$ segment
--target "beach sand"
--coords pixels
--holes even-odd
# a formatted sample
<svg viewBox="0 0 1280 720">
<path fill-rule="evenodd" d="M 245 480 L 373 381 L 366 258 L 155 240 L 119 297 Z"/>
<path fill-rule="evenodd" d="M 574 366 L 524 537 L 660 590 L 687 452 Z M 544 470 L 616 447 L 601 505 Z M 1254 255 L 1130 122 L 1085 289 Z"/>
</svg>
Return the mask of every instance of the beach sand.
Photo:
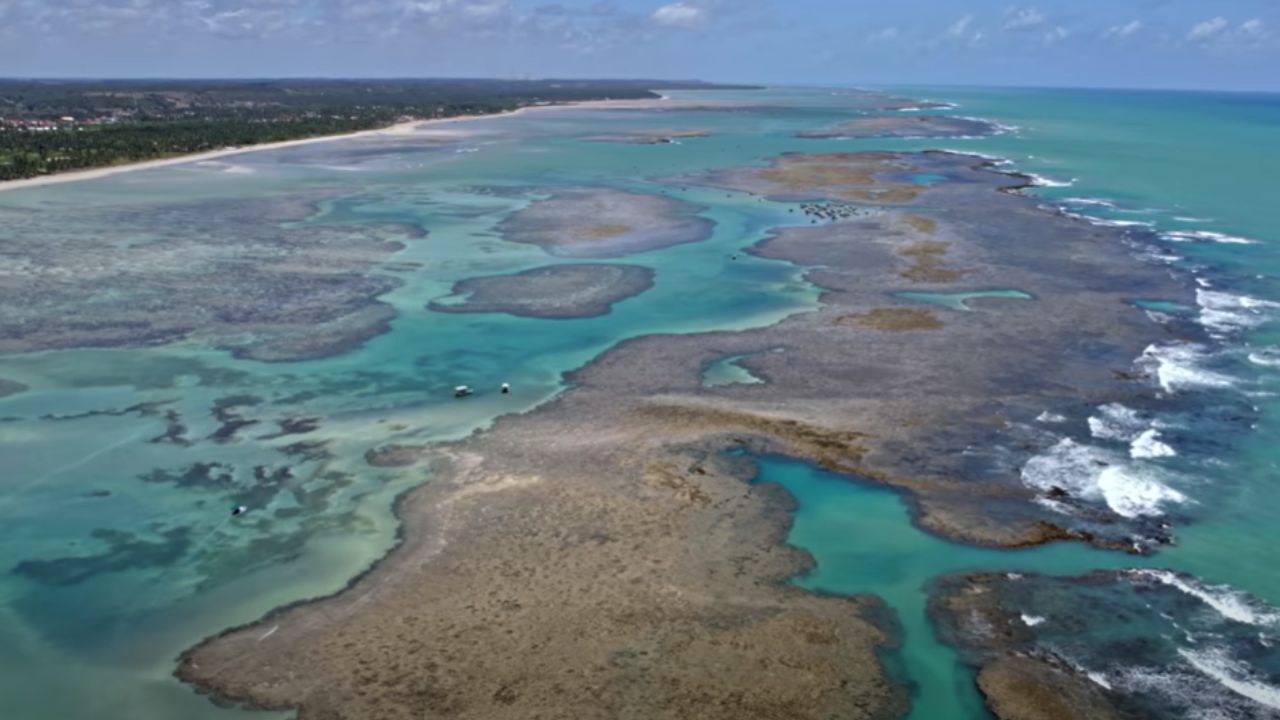
<svg viewBox="0 0 1280 720">
<path fill-rule="evenodd" d="M 319 143 L 375 137 L 388 137 L 413 135 L 428 129 L 477 120 L 519 115 L 527 112 L 571 108 L 630 109 L 682 106 L 686 104 L 664 98 L 653 99 L 589 101 L 526 106 L 513 110 L 494 114 L 423 119 L 403 122 L 387 127 L 343 134 L 322 136 L 248 146 L 230 147 L 206 152 L 110 166 L 71 171 L 23 179 L 0 181 L 0 192 L 64 183 L 104 178 L 124 173 L 199 162 L 248 153 L 288 148 Z"/>
</svg>

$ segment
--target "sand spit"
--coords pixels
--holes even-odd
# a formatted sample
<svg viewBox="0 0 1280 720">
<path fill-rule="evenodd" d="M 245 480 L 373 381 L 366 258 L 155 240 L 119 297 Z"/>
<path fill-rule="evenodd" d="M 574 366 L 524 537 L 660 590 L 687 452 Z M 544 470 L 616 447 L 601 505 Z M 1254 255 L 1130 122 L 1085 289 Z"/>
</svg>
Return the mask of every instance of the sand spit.
<svg viewBox="0 0 1280 720">
<path fill-rule="evenodd" d="M 677 144 L 681 140 L 709 137 L 711 133 L 707 129 L 696 128 L 688 129 L 657 130 L 646 132 L 603 134 L 586 138 L 592 141 L 625 144 L 658 145 L 663 144 Z"/>
<path fill-rule="evenodd" d="M 668 197 L 595 187 L 559 189 L 510 216 L 497 226 L 506 241 L 537 244 L 550 254 L 563 257 L 582 258 L 618 257 L 680 244 L 701 241 L 710 237 L 714 224 L 710 220 L 697 216 L 698 206 Z"/>
<path fill-rule="evenodd" d="M 183 657 L 178 675 L 224 698 L 272 708 L 299 707 L 299 718 L 819 718 L 901 717 L 905 697 L 883 673 L 874 652 L 892 639 L 872 619 L 875 601 L 813 596 L 783 584 L 812 560 L 784 544 L 790 500 L 774 485 L 749 486 L 750 463 L 721 454 L 727 447 L 788 454 L 900 488 L 908 494 L 918 525 L 948 537 L 1009 548 L 1071 538 L 1126 549 L 1147 528 L 1095 506 L 1073 518 L 1046 510 L 1001 453 L 1020 423 L 1088 397 L 1121 399 L 1150 393 L 1149 384 L 1117 376 L 1161 330 L 1123 299 L 1136 294 L 1185 300 L 1188 291 L 1163 268 L 1135 263 L 1115 230 L 1042 210 L 1033 199 L 998 190 L 1021 181 L 986 170 L 976 158 L 940 153 L 780 157 L 773 165 L 713 172 L 683 180 L 790 199 L 879 202 L 880 212 L 838 222 L 779 230 L 754 251 L 807 266 L 809 279 L 825 288 L 823 308 L 758 330 L 634 338 L 569 375 L 573 389 L 532 413 L 499 419 L 491 429 L 449 446 L 387 448 L 370 462 L 430 465 L 434 479 L 403 498 L 404 542 L 368 573 L 333 598 L 291 607 L 202 643 Z M 1013 285 L 1036 295 L 1035 302 L 1001 304 L 985 313 L 931 310 L 942 326 L 923 331 L 885 331 L 879 318 L 902 319 L 891 296 L 906 284 L 941 291 Z M 964 278 L 911 283 L 899 274 L 914 262 L 907 249 L 937 241 L 938 263 L 970 270 Z M 730 354 L 766 383 L 703 387 L 702 370 L 709 361 Z M 962 180 L 922 188 L 897 179 L 913 172 L 939 173 Z M 871 322 L 839 322 L 846 316 L 877 318 Z"/>
</svg>

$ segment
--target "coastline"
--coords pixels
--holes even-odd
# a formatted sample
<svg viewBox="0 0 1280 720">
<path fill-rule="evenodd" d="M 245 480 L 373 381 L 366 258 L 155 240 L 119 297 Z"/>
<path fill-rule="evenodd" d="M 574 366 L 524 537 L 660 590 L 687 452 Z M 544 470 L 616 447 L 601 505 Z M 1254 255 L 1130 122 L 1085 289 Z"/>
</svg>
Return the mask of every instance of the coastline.
<svg viewBox="0 0 1280 720">
<path fill-rule="evenodd" d="M 622 100 L 594 100 L 525 106 L 497 113 L 414 120 L 398 123 L 385 127 L 335 135 L 327 135 L 246 146 L 229 147 L 210 151 L 101 167 L 74 170 L 29 178 L 0 181 L 0 192 L 103 178 L 130 172 L 187 164 L 255 152 L 274 150 L 320 143 L 380 136 L 411 135 L 420 128 L 519 115 L 530 111 L 571 108 L 623 108 L 644 109 L 667 100 L 666 96 L 652 99 Z"/>
</svg>

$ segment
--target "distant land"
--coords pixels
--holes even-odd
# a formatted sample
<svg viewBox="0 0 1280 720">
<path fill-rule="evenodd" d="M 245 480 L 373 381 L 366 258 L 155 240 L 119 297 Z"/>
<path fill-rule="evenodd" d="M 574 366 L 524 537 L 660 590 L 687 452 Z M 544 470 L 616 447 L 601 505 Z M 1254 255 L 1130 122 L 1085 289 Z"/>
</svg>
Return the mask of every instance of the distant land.
<svg viewBox="0 0 1280 720">
<path fill-rule="evenodd" d="M 215 150 L 350 133 L 390 126 L 398 122 L 499 113 L 529 106 L 595 100 L 657 98 L 660 90 L 743 88 L 694 80 L 596 79 L 503 80 L 499 79 L 261 79 L 249 80 L 119 79 L 0 79 L 0 181 L 22 179 L 82 169 L 112 166 Z"/>
</svg>

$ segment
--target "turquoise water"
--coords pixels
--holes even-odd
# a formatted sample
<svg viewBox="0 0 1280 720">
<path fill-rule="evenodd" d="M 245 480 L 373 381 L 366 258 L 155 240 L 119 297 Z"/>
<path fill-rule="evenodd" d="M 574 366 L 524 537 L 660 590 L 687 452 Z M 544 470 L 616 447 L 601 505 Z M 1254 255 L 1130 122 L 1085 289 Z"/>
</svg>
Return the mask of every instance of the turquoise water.
<svg viewBox="0 0 1280 720">
<path fill-rule="evenodd" d="M 753 327 L 817 306 L 819 293 L 794 266 L 741 253 L 774 227 L 798 222 L 788 206 L 733 193 L 678 187 L 655 179 L 708 168 L 764 161 L 780 152 L 944 147 L 1007 157 L 1019 168 L 1069 185 L 1034 190 L 1071 211 L 1127 225 L 1161 248 L 1162 256 L 1205 282 L 1199 317 L 1220 331 L 1221 341 L 1164 369 L 1172 412 L 1159 432 L 1174 454 L 1127 461 L 1123 469 L 1156 479 L 1186 496 L 1176 510 L 1178 544 L 1151 560 L 1280 604 L 1280 574 L 1265 571 L 1280 539 L 1280 349 L 1271 301 L 1280 302 L 1280 222 L 1272 202 L 1280 102 L 1275 96 L 1067 91 L 926 89 L 906 92 L 959 103 L 958 113 L 991 118 L 1019 130 L 979 140 L 798 141 L 794 131 L 830 126 L 859 110 L 857 98 L 837 90 L 793 88 L 726 95 L 774 107 L 734 112 L 557 111 L 478 121 L 436 142 L 332 143 L 0 194 L 0 213 L 37 211 L 48 222 L 20 242 L 76 233 L 95 236 L 94 209 L 128 207 L 143 215 L 214 198 L 275 198 L 318 189 L 335 195 L 309 223 L 415 223 L 431 233 L 393 257 L 402 286 L 383 298 L 399 312 L 390 331 L 339 357 L 265 365 L 189 342 L 135 350 L 75 350 L 0 356 L 0 376 L 32 389 L 0 400 L 0 527 L 0 695 L 19 718 L 226 718 L 243 712 L 216 707 L 169 678 L 176 654 L 208 633 L 255 618 L 278 604 L 335 591 L 394 542 L 393 497 L 428 478 L 422 469 L 374 469 L 362 461 L 370 447 L 459 437 L 505 413 L 527 410 L 564 390 L 561 376 L 619 341 L 644 334 Z M 951 650 L 936 643 L 923 615 L 924 582 L 956 570 L 1028 568 L 1058 574 L 1131 564 L 1134 559 L 1066 545 L 1013 554 L 958 546 L 914 530 L 898 495 L 799 466 L 767 459 L 760 478 L 784 483 L 801 501 L 791 541 L 815 554 L 819 568 L 796 582 L 829 592 L 875 592 L 897 613 L 904 632 L 903 667 L 917 688 L 914 718 L 969 718 L 982 714 L 970 678 Z M 711 240 L 627 257 L 656 270 L 656 287 L 599 318 L 565 321 L 427 312 L 423 307 L 465 277 L 509 273 L 556 261 L 535 247 L 502 242 L 494 226 L 533 199 L 529 187 L 601 185 L 686 199 L 717 224 Z M 626 145 L 585 141 L 607 125 L 613 131 L 706 127 L 712 135 L 683 145 Z M 263 424 L 223 444 L 208 439 L 220 426 L 209 410 L 221 400 L 249 393 L 257 398 L 236 411 Z M 180 411 L 191 445 L 146 442 L 166 431 L 163 414 L 126 411 L 144 401 Z M 319 429 L 304 436 L 263 438 L 276 419 L 299 415 L 319 418 Z M 1217 421 L 1214 407 L 1256 406 L 1256 429 Z M 457 383 L 490 389 L 502 381 L 516 388 L 508 397 L 486 391 L 460 404 L 448 392 Z M 328 442 L 324 456 L 289 456 L 287 446 L 300 439 Z M 221 463 L 229 478 L 182 474 L 196 463 Z M 1129 442 L 1096 436 L 1091 445 L 1128 458 Z M 736 357 L 709 367 L 710 379 L 735 376 Z M 275 485 L 256 481 L 258 468 L 289 473 Z M 253 507 L 246 517 L 230 521 L 226 509 L 244 500 Z M 1063 419 L 1066 427 L 1089 435 L 1085 416 Z"/>
<path fill-rule="evenodd" d="M 818 567 L 795 582 L 802 587 L 844 594 L 875 594 L 896 611 L 902 647 L 895 651 L 912 687 L 912 719 L 988 717 L 969 671 L 959 663 L 953 651 L 937 641 L 927 619 L 924 581 L 945 574 L 987 569 L 1024 570 L 1057 574 L 1074 574 L 1097 568 L 1125 566 L 1133 561 L 1125 556 L 1098 552 L 1076 544 L 1058 544 L 1029 550 L 1007 551 L 957 545 L 918 530 L 911 524 L 908 507 L 898 492 L 873 483 L 850 480 L 803 463 L 777 458 L 760 459 L 756 481 L 782 484 L 796 499 L 799 505 L 788 541 L 813 553 Z"/>
<path fill-rule="evenodd" d="M 1035 298 L 1026 292 L 1014 289 L 994 289 L 965 292 L 955 292 L 951 293 L 906 291 L 894 293 L 895 297 L 938 305 L 957 311 L 971 311 L 975 309 L 969 304 L 969 300 L 990 298 L 995 299 L 1010 299 L 1031 300 Z"/>
<path fill-rule="evenodd" d="M 718 359 L 709 364 L 703 371 L 703 385 L 707 387 L 717 387 L 736 384 L 758 384 L 766 382 L 738 362 L 749 355 L 730 355 Z"/>
</svg>

